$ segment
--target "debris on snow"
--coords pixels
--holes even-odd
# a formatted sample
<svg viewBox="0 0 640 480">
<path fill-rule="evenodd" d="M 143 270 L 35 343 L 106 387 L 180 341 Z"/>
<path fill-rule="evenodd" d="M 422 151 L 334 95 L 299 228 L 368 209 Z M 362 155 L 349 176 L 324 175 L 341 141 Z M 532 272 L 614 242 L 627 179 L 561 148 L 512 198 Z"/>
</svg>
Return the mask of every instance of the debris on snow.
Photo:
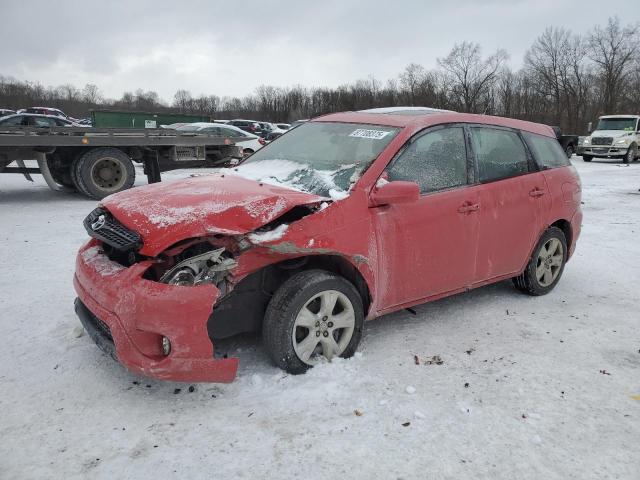
<svg viewBox="0 0 640 480">
<path fill-rule="evenodd" d="M 403 428 L 404 427 L 406 427 L 410 426 L 411 423 L 409 421 L 402 423 Z"/>
<path fill-rule="evenodd" d="M 439 355 L 435 355 L 425 362 L 426 365 L 441 365 L 444 363 L 440 356 Z"/>
<path fill-rule="evenodd" d="M 355 415 L 360 417 L 361 416 L 363 415 L 363 412 L 359 411 L 361 410 L 355 409 L 354 412 Z"/>
</svg>

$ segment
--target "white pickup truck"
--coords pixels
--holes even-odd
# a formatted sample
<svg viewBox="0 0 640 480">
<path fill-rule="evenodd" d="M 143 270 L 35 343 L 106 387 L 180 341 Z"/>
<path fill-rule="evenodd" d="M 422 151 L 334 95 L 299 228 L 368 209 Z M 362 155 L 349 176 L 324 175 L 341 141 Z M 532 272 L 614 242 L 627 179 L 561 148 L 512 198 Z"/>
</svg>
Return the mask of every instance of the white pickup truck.
<svg viewBox="0 0 640 480">
<path fill-rule="evenodd" d="M 636 115 L 609 115 L 600 117 L 595 130 L 588 136 L 584 138 L 578 149 L 578 154 L 581 155 L 584 161 L 589 162 L 594 158 L 622 158 L 624 163 L 630 163 L 634 161 L 638 158 L 638 147 L 640 144 L 640 116 Z"/>
</svg>

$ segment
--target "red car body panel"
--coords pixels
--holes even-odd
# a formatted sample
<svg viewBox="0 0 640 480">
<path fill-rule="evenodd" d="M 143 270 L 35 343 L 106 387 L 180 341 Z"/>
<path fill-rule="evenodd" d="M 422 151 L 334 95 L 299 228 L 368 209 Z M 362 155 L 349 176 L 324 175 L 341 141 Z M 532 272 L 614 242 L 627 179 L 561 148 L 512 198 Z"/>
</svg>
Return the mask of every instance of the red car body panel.
<svg viewBox="0 0 640 480">
<path fill-rule="evenodd" d="M 552 128 L 523 121 L 477 115 L 449 113 L 418 116 L 407 116 L 351 112 L 324 116 L 313 121 L 397 126 L 400 131 L 354 185 L 348 197 L 291 223 L 280 238 L 255 243 L 236 257 L 237 265 L 230 273 L 231 282 L 236 285 L 253 272 L 282 260 L 318 255 L 339 257 L 350 264 L 366 283 L 370 298 L 367 319 L 522 273 L 543 231 L 558 220 L 571 222 L 570 256 L 580 232 L 580 182 L 573 167 L 550 169 L 485 184 L 477 184 L 421 196 L 416 202 L 373 207 L 370 197 L 379 177 L 398 151 L 413 135 L 430 126 L 446 123 L 467 123 L 505 126 L 555 138 Z M 93 314 L 110 327 L 119 360 L 132 370 L 152 377 L 182 381 L 232 381 L 238 366 L 237 359 L 213 359 L 213 346 L 207 334 L 207 322 L 220 293 L 213 285 L 193 287 L 172 286 L 142 278 L 154 260 L 144 260 L 126 269 L 96 250 L 98 243 L 92 239 L 78 253 L 74 283 L 79 298 Z M 276 219 L 296 206 L 319 204 L 327 199 L 314 195 L 215 173 L 182 181 L 145 186 L 110 196 L 101 204 L 124 225 L 143 236 L 142 256 L 155 257 L 171 246 L 185 240 L 218 234 L 247 239 L 247 234 Z M 171 340 L 171 354 L 163 357 L 160 343 L 163 335 Z"/>
</svg>

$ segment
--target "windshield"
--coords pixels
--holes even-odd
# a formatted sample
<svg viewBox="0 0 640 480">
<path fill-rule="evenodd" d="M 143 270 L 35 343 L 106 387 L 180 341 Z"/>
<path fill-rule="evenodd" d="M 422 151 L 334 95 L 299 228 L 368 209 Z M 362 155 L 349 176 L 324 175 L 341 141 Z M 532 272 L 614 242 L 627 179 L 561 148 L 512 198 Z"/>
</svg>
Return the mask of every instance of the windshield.
<svg viewBox="0 0 640 480">
<path fill-rule="evenodd" d="M 597 130 L 612 130 L 635 131 L 636 129 L 636 125 L 637 119 L 633 118 L 603 118 L 599 120 Z"/>
<path fill-rule="evenodd" d="M 285 135 L 257 151 L 242 164 L 230 172 L 261 182 L 283 186 L 322 196 L 338 199 L 344 198 L 354 183 L 398 133 L 399 129 L 385 126 L 321 122 L 309 122 L 291 130 Z"/>
</svg>

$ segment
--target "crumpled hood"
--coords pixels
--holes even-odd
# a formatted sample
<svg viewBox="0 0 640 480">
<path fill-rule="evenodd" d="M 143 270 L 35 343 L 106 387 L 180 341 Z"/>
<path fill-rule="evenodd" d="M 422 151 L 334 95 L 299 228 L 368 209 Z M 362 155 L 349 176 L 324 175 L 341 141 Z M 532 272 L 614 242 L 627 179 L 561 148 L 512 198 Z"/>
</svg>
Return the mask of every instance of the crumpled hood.
<svg viewBox="0 0 640 480">
<path fill-rule="evenodd" d="M 281 187 L 261 183 L 231 175 L 214 174 L 195 177 L 180 181 L 159 183 L 135 188 L 112 195 L 103 200 L 102 205 L 118 220 L 128 228 L 140 234 L 143 240 L 143 246 L 139 252 L 144 255 L 156 256 L 172 244 L 185 239 L 218 233 L 235 235 L 248 233 L 274 220 L 295 206 L 315 203 L 323 201 L 322 197 Z"/>
</svg>

